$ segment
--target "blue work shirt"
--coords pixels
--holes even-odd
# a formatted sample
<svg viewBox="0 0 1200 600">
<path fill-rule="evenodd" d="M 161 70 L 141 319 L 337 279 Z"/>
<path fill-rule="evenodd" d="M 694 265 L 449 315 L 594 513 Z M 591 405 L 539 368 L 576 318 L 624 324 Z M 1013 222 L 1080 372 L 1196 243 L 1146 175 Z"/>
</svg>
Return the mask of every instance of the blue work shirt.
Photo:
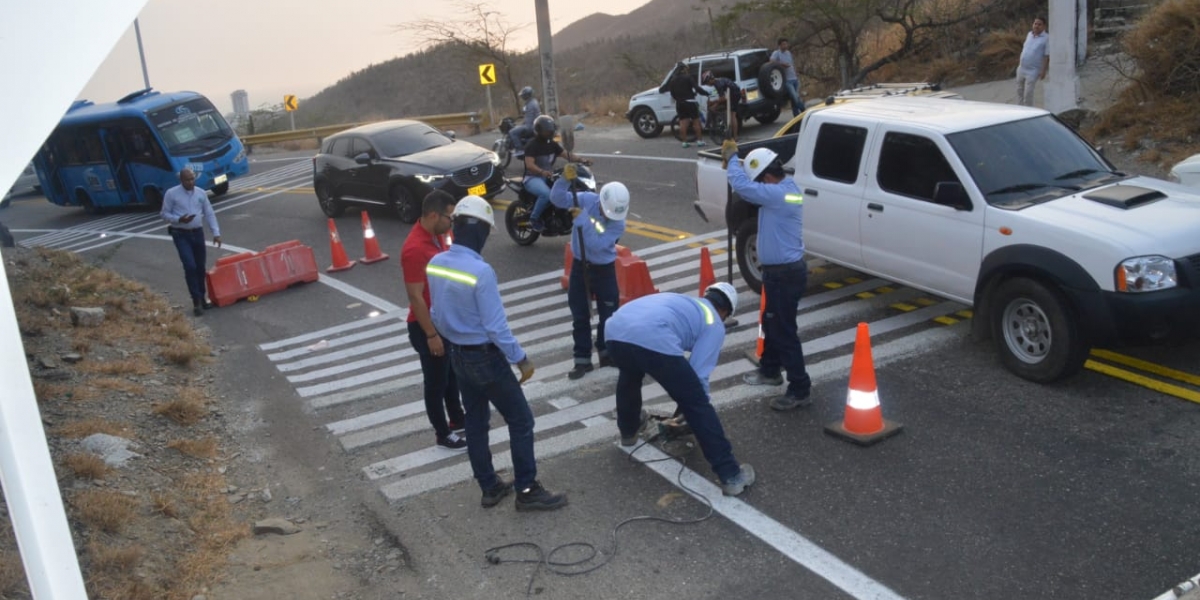
<svg viewBox="0 0 1200 600">
<path fill-rule="evenodd" d="M 526 355 L 509 327 L 499 291 L 495 272 L 476 251 L 456 243 L 447 251 L 435 255 L 425 268 L 432 302 L 431 316 L 436 329 L 443 338 L 455 345 L 479 345 L 493 343 L 503 352 L 509 362 L 515 364 L 524 359 Z"/>
<path fill-rule="evenodd" d="M 524 106 L 523 110 L 524 116 L 523 125 L 531 130 L 533 130 L 534 122 L 541 114 L 540 106 L 537 100 L 532 97 Z"/>
<path fill-rule="evenodd" d="M 802 207 L 803 197 L 794 180 L 786 176 L 781 182 L 774 184 L 753 182 L 746 173 L 739 157 L 732 157 L 728 166 L 727 179 L 734 192 L 744 200 L 760 207 L 758 218 L 758 239 L 757 248 L 761 265 L 781 265 L 793 263 L 803 259 L 804 247 L 802 236 Z"/>
<path fill-rule="evenodd" d="M 178 185 L 171 188 L 164 194 L 160 217 L 169 223 L 171 227 L 178 229 L 201 229 L 206 222 L 214 237 L 220 237 L 219 226 L 206 191 L 198 187 L 193 187 L 191 193 L 184 189 L 182 185 Z M 187 223 L 181 223 L 179 219 L 188 215 L 198 216 Z"/>
<path fill-rule="evenodd" d="M 625 221 L 608 219 L 604 214 L 598 193 L 586 192 L 577 192 L 580 214 L 573 220 L 574 228 L 571 238 L 571 245 L 573 256 L 582 260 L 583 255 L 587 257 L 587 263 L 605 265 L 613 263 L 617 259 L 616 244 L 625 231 Z M 563 209 L 568 209 L 574 206 L 574 195 L 570 190 L 570 184 L 566 179 L 560 177 L 551 189 L 550 200 L 553 205 Z M 579 231 L 583 234 L 586 254 L 582 253 L 579 246 Z"/>
<path fill-rule="evenodd" d="M 690 351 L 689 363 L 701 381 L 706 393 L 709 389 L 709 377 L 716 366 L 725 336 L 724 324 L 717 311 L 708 300 L 683 294 L 663 292 L 642 297 L 624 304 L 606 321 L 605 336 L 608 341 L 619 341 L 635 345 L 664 355 L 681 356 Z"/>
</svg>

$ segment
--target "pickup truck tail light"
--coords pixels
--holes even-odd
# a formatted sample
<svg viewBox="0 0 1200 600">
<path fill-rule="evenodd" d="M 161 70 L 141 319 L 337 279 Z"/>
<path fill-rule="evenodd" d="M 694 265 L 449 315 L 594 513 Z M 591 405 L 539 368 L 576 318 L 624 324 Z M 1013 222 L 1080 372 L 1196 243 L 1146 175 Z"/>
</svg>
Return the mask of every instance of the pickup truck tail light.
<svg viewBox="0 0 1200 600">
<path fill-rule="evenodd" d="M 1162 256 L 1145 256 L 1126 259 L 1117 266 L 1115 273 L 1115 289 L 1121 292 L 1136 293 L 1162 290 L 1176 287 L 1178 281 L 1175 260 Z"/>
</svg>

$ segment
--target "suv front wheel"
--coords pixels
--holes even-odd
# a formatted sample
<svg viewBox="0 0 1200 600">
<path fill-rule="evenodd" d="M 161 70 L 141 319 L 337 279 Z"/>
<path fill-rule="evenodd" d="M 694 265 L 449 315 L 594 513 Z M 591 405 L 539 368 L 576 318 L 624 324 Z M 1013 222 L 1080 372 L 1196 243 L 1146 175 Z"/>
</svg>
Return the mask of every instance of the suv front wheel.
<svg viewBox="0 0 1200 600">
<path fill-rule="evenodd" d="M 636 133 L 641 137 L 647 139 L 659 136 L 663 130 L 663 126 L 651 109 L 643 106 L 634 110 L 631 116 L 631 121 Z"/>
<path fill-rule="evenodd" d="M 1074 375 L 1083 365 L 1089 351 L 1076 320 L 1062 295 L 1037 280 L 1025 278 L 1014 278 L 999 284 L 989 305 L 991 332 L 1003 364 L 1008 370 L 1025 379 L 1039 383 L 1049 383 Z"/>
</svg>

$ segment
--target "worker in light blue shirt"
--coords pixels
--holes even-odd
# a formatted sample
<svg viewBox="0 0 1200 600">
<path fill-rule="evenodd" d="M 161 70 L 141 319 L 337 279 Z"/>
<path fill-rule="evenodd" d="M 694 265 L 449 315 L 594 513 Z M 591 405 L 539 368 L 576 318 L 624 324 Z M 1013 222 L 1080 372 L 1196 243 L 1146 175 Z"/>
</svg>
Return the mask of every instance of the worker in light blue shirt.
<svg viewBox="0 0 1200 600">
<path fill-rule="evenodd" d="M 494 223 L 493 208 L 481 197 L 470 195 L 456 203 L 453 215 L 453 244 L 450 250 L 435 255 L 426 266 L 431 302 L 431 318 L 439 336 L 446 342 L 452 366 L 459 385 L 464 410 L 468 455 L 474 475 L 482 490 L 481 505 L 486 508 L 494 507 L 513 490 L 514 482 L 504 481 L 495 474 L 489 442 L 490 414 L 489 402 L 500 412 L 508 426 L 511 456 L 515 478 L 517 510 L 553 510 L 567 505 L 567 495 L 549 492 L 536 480 L 537 472 L 534 451 L 534 418 L 520 385 L 532 377 L 535 367 L 512 333 L 507 321 L 494 269 L 480 255 Z M 512 371 L 510 364 L 516 364 L 522 374 L 519 382 Z"/>
<path fill-rule="evenodd" d="M 574 367 L 568 374 L 569 379 L 576 380 L 594 368 L 591 362 L 592 341 L 590 296 L 596 297 L 598 321 L 595 345 L 601 368 L 610 364 L 606 348 L 605 328 L 608 319 L 619 306 L 619 292 L 615 268 L 617 242 L 623 234 L 630 201 L 628 189 L 619 182 L 610 182 L 601 189 L 599 194 L 589 191 L 572 192 L 571 188 L 577 178 L 577 168 L 573 163 L 564 166 L 563 175 L 555 182 L 550 194 L 550 202 L 560 208 L 573 210 L 574 216 L 571 244 L 573 259 L 569 278 L 568 303 L 573 319 L 573 349 Z"/>
<path fill-rule="evenodd" d="M 744 163 L 723 146 L 723 154 L 731 154 L 726 177 L 734 193 L 747 202 L 759 206 L 757 248 L 762 274 L 762 289 L 767 301 L 762 320 L 764 347 L 758 370 L 744 376 L 743 381 L 750 385 L 783 385 L 781 369 L 786 370 L 788 386 L 785 394 L 770 400 L 771 409 L 783 411 L 810 406 L 811 379 L 807 373 L 796 321 L 798 305 L 807 287 L 807 272 L 802 235 L 803 196 L 794 180 L 785 173 L 776 153 L 766 148 L 756 149 L 747 154 Z"/>
<path fill-rule="evenodd" d="M 706 459 L 721 482 L 725 495 L 737 495 L 754 483 L 755 475 L 751 465 L 737 463 L 709 395 L 709 378 L 717 363 L 725 335 L 724 320 L 736 312 L 738 301 L 736 289 L 730 283 L 720 282 L 708 287 L 702 298 L 673 293 L 659 293 L 641 297 L 622 306 L 608 322 L 608 352 L 619 372 L 616 393 L 617 420 L 622 446 L 632 446 L 637 443 L 639 429 L 646 419 L 643 410 L 642 384 L 645 376 L 650 375 L 676 403 L 695 436 Z"/>
<path fill-rule="evenodd" d="M 179 172 L 180 185 L 171 188 L 164 194 L 160 217 L 168 223 L 168 232 L 171 236 L 185 272 L 185 278 L 192 301 L 194 316 L 200 316 L 209 305 L 205 299 L 206 246 L 203 227 L 206 222 L 212 234 L 215 247 L 221 248 L 220 229 L 206 191 L 195 187 L 196 176 L 191 169 L 185 168 Z"/>
</svg>

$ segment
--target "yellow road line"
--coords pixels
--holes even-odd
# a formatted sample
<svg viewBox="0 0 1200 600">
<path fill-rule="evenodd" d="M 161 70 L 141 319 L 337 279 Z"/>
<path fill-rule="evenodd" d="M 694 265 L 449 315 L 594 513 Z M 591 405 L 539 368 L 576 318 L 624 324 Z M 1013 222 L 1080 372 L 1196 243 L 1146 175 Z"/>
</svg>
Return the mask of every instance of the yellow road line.
<svg viewBox="0 0 1200 600">
<path fill-rule="evenodd" d="M 909 312 L 913 311 L 917 309 L 917 307 L 913 305 L 905 303 L 897 303 L 890 306 L 893 308 L 905 312 Z"/>
<path fill-rule="evenodd" d="M 1200 392 L 1193 391 L 1176 385 L 1160 381 L 1122 369 L 1091 360 L 1086 360 L 1084 367 L 1090 370 L 1135 384 L 1162 393 L 1200 404 Z"/>
<path fill-rule="evenodd" d="M 1100 358 L 1150 373 L 1200 387 L 1200 376 L 1167 367 L 1132 357 L 1101 349 L 1094 349 L 1090 352 L 1093 357 Z"/>
<path fill-rule="evenodd" d="M 947 326 L 956 324 L 960 321 L 952 317 L 946 316 L 940 316 L 933 319 L 934 321 Z"/>
</svg>

